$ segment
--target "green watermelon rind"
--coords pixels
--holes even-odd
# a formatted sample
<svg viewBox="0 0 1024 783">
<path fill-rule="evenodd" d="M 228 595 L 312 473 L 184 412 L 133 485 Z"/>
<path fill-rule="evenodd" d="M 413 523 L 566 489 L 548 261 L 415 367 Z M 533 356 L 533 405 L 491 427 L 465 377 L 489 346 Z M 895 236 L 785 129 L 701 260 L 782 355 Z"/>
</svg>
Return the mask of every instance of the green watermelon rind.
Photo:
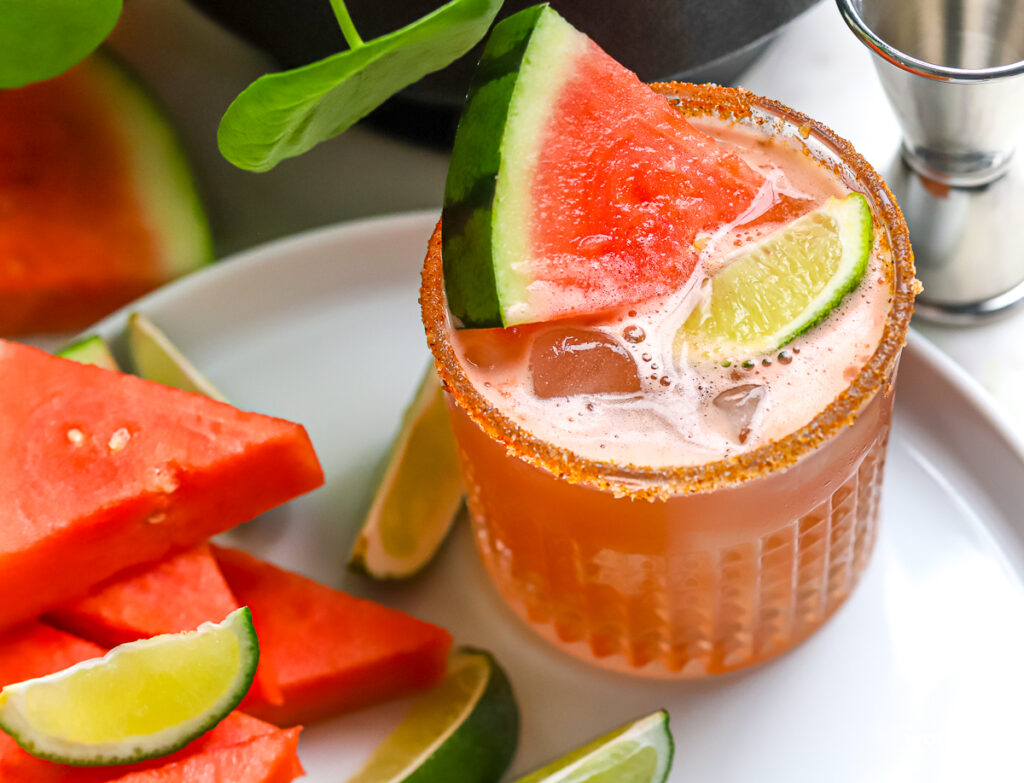
<svg viewBox="0 0 1024 783">
<path fill-rule="evenodd" d="M 574 36 L 584 38 L 546 5 L 536 5 L 510 16 L 494 27 L 472 82 L 456 135 L 446 186 L 442 222 L 442 253 L 446 296 L 457 326 L 466 328 L 499 327 L 508 324 L 507 310 L 522 302 L 528 278 L 515 270 L 515 259 L 523 259 L 527 233 L 525 169 L 530 163 L 521 160 L 514 173 L 507 171 L 508 162 L 539 144 L 537 129 L 563 83 L 550 66 L 571 53 L 559 45 Z M 531 122 L 521 122 L 521 113 L 529 115 Z M 497 219 L 507 206 L 511 207 L 507 216 Z"/>
<path fill-rule="evenodd" d="M 109 116 L 115 117 L 121 144 L 130 157 L 130 169 L 134 191 L 138 194 L 141 212 L 156 240 L 159 268 L 168 280 L 198 269 L 214 260 L 214 249 L 208 220 L 184 150 L 163 109 L 143 82 L 118 56 L 106 48 L 102 48 L 85 62 L 91 83 L 95 85 L 97 98 L 107 103 Z"/>
</svg>

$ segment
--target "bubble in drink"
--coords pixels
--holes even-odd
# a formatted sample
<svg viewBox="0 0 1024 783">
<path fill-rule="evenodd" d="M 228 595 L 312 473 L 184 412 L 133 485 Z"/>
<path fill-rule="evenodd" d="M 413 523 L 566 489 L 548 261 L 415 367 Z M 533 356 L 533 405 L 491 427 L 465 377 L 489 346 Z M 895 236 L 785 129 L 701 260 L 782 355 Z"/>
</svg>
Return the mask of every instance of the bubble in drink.
<svg viewBox="0 0 1024 783">
<path fill-rule="evenodd" d="M 593 329 L 558 327 L 539 332 L 533 343 L 530 358 L 530 369 L 534 394 L 538 397 L 547 398 L 585 394 L 631 393 L 641 391 L 641 382 L 634 359 L 625 348 L 605 333 Z"/>
<path fill-rule="evenodd" d="M 765 395 L 765 386 L 758 384 L 744 384 L 726 390 L 714 398 L 713 405 L 724 414 L 727 423 L 733 437 L 737 439 L 741 444 L 745 442 L 750 433 L 750 426 L 754 416 Z"/>
<path fill-rule="evenodd" d="M 640 327 L 636 325 L 629 325 L 623 331 L 623 337 L 628 342 L 636 344 L 642 342 L 646 337 L 645 331 Z"/>
</svg>

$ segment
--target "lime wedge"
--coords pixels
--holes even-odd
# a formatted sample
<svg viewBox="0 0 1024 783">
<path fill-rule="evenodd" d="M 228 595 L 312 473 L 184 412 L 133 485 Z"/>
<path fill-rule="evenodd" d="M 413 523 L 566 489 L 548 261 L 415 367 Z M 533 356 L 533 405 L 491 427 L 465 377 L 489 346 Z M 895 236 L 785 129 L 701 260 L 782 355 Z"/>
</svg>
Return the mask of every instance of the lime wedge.
<svg viewBox="0 0 1024 783">
<path fill-rule="evenodd" d="M 194 393 L 202 394 L 215 400 L 226 401 L 224 397 L 208 379 L 203 376 L 158 327 L 144 315 L 138 312 L 130 314 L 127 328 L 130 355 L 138 375 L 146 379 Z"/>
<path fill-rule="evenodd" d="M 0 692 L 0 728 L 32 755 L 55 762 L 84 766 L 127 764 L 175 752 L 213 727 L 238 705 L 252 684 L 260 653 L 249 610 L 243 606 L 218 624 L 204 623 L 196 631 L 165 635 L 118 646 L 101 658 L 85 661 L 55 674 L 8 686 Z"/>
<path fill-rule="evenodd" d="M 751 246 L 743 248 L 708 280 L 710 289 L 676 335 L 676 350 L 719 361 L 743 359 L 777 350 L 825 319 L 847 294 L 856 288 L 867 267 L 873 243 L 872 216 L 866 198 L 856 193 L 841 199 L 831 198 L 822 206 Z"/>
<path fill-rule="evenodd" d="M 85 364 L 91 364 L 115 371 L 120 369 L 113 355 L 104 340 L 96 334 L 66 346 L 55 355 Z"/>
<path fill-rule="evenodd" d="M 672 764 L 674 746 L 669 727 L 669 715 L 664 709 L 623 726 L 577 749 L 560 759 L 516 781 L 516 783 L 661 783 L 666 780 Z"/>
<path fill-rule="evenodd" d="M 445 681 L 418 699 L 407 716 L 376 750 L 364 766 L 348 783 L 491 783 L 500 779 L 510 763 L 518 742 L 518 709 L 506 676 L 489 653 L 464 647 L 451 655 Z"/>
<path fill-rule="evenodd" d="M 376 578 L 385 579 L 406 578 L 420 571 L 436 553 L 458 514 L 465 491 L 459 468 L 455 443 L 439 381 L 431 363 L 424 375 L 413 400 L 404 414 L 401 427 L 393 442 L 371 506 L 350 555 L 349 566 Z"/>
</svg>

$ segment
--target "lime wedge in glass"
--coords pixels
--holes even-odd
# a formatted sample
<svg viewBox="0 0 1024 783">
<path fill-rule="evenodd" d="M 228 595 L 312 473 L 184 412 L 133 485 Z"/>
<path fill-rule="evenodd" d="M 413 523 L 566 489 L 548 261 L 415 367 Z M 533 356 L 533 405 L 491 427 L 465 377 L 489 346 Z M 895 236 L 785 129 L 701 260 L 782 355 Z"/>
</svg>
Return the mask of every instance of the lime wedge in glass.
<svg viewBox="0 0 1024 783">
<path fill-rule="evenodd" d="M 218 624 L 207 623 L 188 633 L 163 635 L 118 646 L 101 658 L 85 661 L 55 674 L 7 686 L 0 693 L 0 728 L 32 755 L 59 763 L 83 766 L 126 764 L 173 753 L 213 727 L 239 704 L 252 683 L 259 657 L 259 647 L 249 610 L 243 606 Z"/>
<path fill-rule="evenodd" d="M 458 514 L 465 491 L 458 464 L 456 447 L 439 381 L 432 362 L 423 377 L 413 400 L 404 414 L 400 429 L 394 440 L 371 505 L 350 556 L 349 567 L 379 579 L 406 578 L 420 571 L 436 553 Z"/>
<path fill-rule="evenodd" d="M 742 248 L 705 282 L 702 299 L 676 335 L 676 354 L 718 361 L 741 360 L 776 351 L 825 319 L 858 284 L 866 271 L 873 243 L 873 221 L 868 202 L 857 192 L 842 199 L 831 198 L 823 205 L 751 246 Z"/>
<path fill-rule="evenodd" d="M 143 314 L 136 312 L 129 316 L 127 329 L 130 355 L 137 374 L 143 378 L 190 392 L 201 394 L 222 402 L 227 400 L 216 387 L 200 372 L 191 363 L 159 328 Z"/>
<path fill-rule="evenodd" d="M 491 783 L 499 780 L 510 763 L 518 742 L 518 710 L 507 677 L 489 653 L 464 647 L 451 655 L 446 678 L 442 683 L 417 699 L 408 715 L 375 751 L 364 766 L 348 783 Z"/>
<path fill-rule="evenodd" d="M 669 727 L 668 713 L 663 709 L 633 721 L 577 749 L 558 760 L 516 781 L 516 783 L 661 783 L 666 780 L 672 764 L 674 746 Z"/>
</svg>

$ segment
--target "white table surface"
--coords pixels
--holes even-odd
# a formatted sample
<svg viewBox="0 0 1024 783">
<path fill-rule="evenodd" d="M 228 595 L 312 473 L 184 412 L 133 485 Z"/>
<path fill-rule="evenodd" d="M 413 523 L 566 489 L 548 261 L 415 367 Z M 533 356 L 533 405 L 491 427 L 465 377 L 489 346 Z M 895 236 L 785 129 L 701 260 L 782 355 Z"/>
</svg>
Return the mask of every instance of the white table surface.
<svg viewBox="0 0 1024 783">
<path fill-rule="evenodd" d="M 220 157 L 215 140 L 217 123 L 229 101 L 255 77 L 275 67 L 266 57 L 213 24 L 182 0 L 134 0 L 128 4 L 112 40 L 116 49 L 141 72 L 167 107 L 179 129 L 196 168 L 212 223 L 220 256 L 308 228 L 374 215 L 440 206 L 447 160 L 445 155 L 357 127 L 300 158 L 283 163 L 271 173 L 255 174 L 237 170 Z M 779 100 L 818 119 L 849 140 L 883 173 L 894 160 L 900 134 L 867 52 L 846 28 L 832 0 L 825 0 L 790 24 L 761 58 L 738 80 L 744 87 Z M 984 326 L 955 329 L 915 322 L 914 326 L 945 350 L 987 389 L 1020 435 L 1024 431 L 1024 308 L 1016 314 Z"/>
</svg>

